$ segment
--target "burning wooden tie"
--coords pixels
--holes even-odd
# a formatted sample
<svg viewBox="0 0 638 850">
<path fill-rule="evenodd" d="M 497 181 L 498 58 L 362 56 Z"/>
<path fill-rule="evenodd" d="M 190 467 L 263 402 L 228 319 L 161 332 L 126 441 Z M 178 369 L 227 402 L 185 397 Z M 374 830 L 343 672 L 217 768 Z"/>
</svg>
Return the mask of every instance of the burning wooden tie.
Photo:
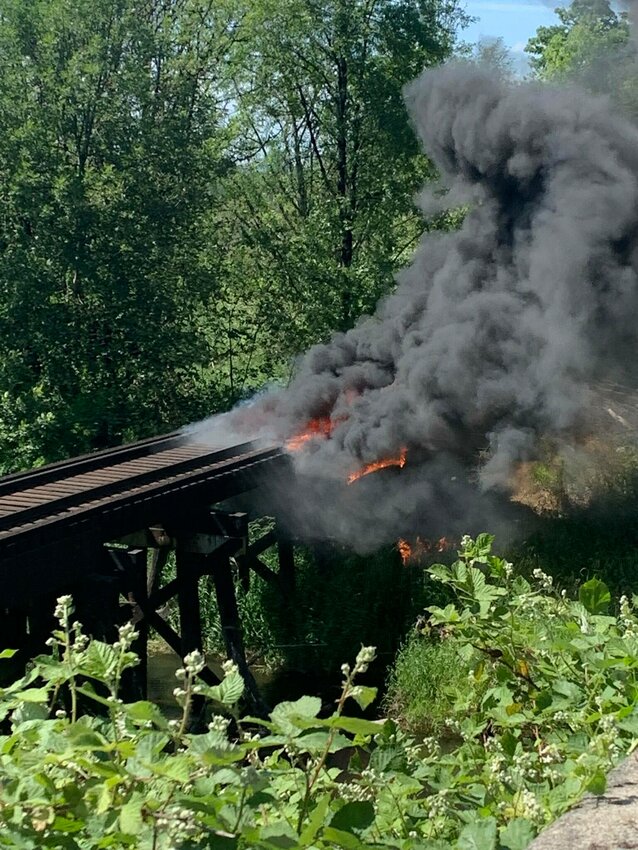
<svg viewBox="0 0 638 850">
<path fill-rule="evenodd" d="M 291 452 L 298 452 L 313 439 L 328 439 L 339 421 L 335 421 L 329 416 L 313 418 L 308 422 L 303 430 L 286 441 L 286 449 Z M 366 464 L 349 474 L 346 483 L 351 484 L 363 477 L 380 470 L 391 467 L 403 468 L 407 460 L 407 448 L 402 447 L 397 455 L 388 457 Z"/>
<path fill-rule="evenodd" d="M 348 485 L 363 477 L 379 470 L 391 467 L 397 467 L 402 468 L 405 466 L 407 458 L 407 449 L 403 448 L 397 456 L 382 459 L 378 461 L 365 465 L 348 476 Z"/>
<path fill-rule="evenodd" d="M 314 438 L 327 438 L 331 435 L 334 425 L 330 417 L 319 417 L 309 421 L 304 430 L 287 440 L 286 445 L 287 450 L 293 452 L 300 450 L 306 444 Z"/>
<path fill-rule="evenodd" d="M 404 539 L 399 539 L 396 545 L 404 565 L 417 562 L 426 555 L 445 552 L 456 547 L 455 541 L 444 536 L 436 540 L 432 540 L 418 536 L 412 544 Z"/>
</svg>

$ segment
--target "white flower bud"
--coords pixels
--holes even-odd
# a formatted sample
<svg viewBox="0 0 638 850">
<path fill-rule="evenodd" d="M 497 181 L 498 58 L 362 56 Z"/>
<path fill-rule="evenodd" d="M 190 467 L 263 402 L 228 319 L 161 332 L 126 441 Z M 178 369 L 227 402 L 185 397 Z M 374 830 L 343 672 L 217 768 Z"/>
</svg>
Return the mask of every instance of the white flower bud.
<svg viewBox="0 0 638 850">
<path fill-rule="evenodd" d="M 233 660 L 229 659 L 222 663 L 222 669 L 226 676 L 230 676 L 240 671 L 236 663 Z"/>
<path fill-rule="evenodd" d="M 205 667 L 205 658 L 199 650 L 195 650 L 184 657 L 184 666 L 188 674 L 193 675 L 197 675 Z"/>
</svg>

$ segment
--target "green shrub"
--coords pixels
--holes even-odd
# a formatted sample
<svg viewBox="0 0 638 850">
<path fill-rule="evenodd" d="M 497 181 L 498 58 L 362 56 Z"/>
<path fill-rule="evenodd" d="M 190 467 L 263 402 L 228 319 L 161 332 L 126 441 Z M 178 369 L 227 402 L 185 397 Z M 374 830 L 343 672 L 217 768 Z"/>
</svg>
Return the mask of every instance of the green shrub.
<svg viewBox="0 0 638 850">
<path fill-rule="evenodd" d="M 320 717 L 321 701 L 307 696 L 275 706 L 268 721 L 241 719 L 237 707 L 244 685 L 233 664 L 226 664 L 224 681 L 215 688 L 196 683 L 203 659 L 197 652 L 186 658 L 175 693 L 182 717 L 169 722 L 151 702 L 122 703 L 117 697 L 121 673 L 137 661 L 130 651 L 134 627 L 124 626 L 115 645 L 88 640 L 71 620 L 71 599 L 61 597 L 56 613 L 61 627 L 51 637 L 52 655 L 38 657 L 25 677 L 0 693 L 0 795 L 0 848 L 87 850 L 102 848 L 152 850 L 222 848 L 241 850 L 394 848 L 398 850 L 467 850 L 523 850 L 538 830 L 577 801 L 585 791 L 603 792 L 607 770 L 634 747 L 638 723 L 638 620 L 628 599 L 621 599 L 619 616 L 610 615 L 610 591 L 597 579 L 582 585 L 577 602 L 554 590 L 551 578 L 538 570 L 532 583 L 515 574 L 511 565 L 491 554 L 491 537 L 482 534 L 476 541 L 466 538 L 456 563 L 431 567 L 430 573 L 455 600 L 444 607 L 431 606 L 426 631 L 471 669 L 464 688 L 459 688 L 443 728 L 445 747 L 437 738 L 415 740 L 390 719 L 376 722 L 346 716 L 344 709 L 350 698 L 365 709 L 375 697 L 374 689 L 357 684 L 375 655 L 371 647 L 362 648 L 353 667 L 342 665 L 342 691 L 332 716 Z M 194 730 L 190 717 L 194 695 L 201 694 L 226 713 L 213 715 L 205 731 Z M 82 704 L 98 706 L 100 713 L 79 715 Z"/>
</svg>

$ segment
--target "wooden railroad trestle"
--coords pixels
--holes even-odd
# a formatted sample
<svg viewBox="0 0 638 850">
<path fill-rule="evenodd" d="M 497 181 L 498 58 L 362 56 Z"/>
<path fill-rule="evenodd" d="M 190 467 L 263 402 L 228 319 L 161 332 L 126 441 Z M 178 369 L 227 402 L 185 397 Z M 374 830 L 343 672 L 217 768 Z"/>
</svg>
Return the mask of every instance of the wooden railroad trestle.
<svg viewBox="0 0 638 850">
<path fill-rule="evenodd" d="M 155 526 L 106 546 L 106 575 L 115 575 L 117 589 L 131 609 L 129 618 L 136 625 L 139 635 L 134 648 L 142 660 L 132 687 L 138 697 L 146 698 L 148 632 L 151 627 L 176 654 L 183 658 L 190 652 L 203 647 L 199 587 L 200 580 L 208 575 L 213 582 L 227 657 L 236 663 L 245 681 L 247 694 L 254 710 L 262 712 L 265 706 L 246 660 L 242 627 L 235 590 L 235 572 L 246 592 L 249 588 L 251 571 L 280 591 L 283 604 L 289 604 L 295 587 L 295 570 L 292 542 L 278 529 L 273 529 L 249 545 L 247 514 L 210 511 L 210 527 L 203 531 L 182 533 L 172 537 L 161 527 Z M 181 635 L 176 632 L 160 612 L 176 597 Z M 273 546 L 277 548 L 279 570 L 275 572 L 258 557 Z M 163 573 L 171 550 L 175 553 L 176 576 L 162 586 Z M 208 684 L 217 684 L 220 678 L 206 665 L 199 676 Z"/>
<path fill-rule="evenodd" d="M 227 655 L 241 669 L 252 710 L 262 714 L 265 708 L 246 660 L 235 588 L 235 577 L 247 591 L 253 571 L 280 591 L 283 606 L 290 603 L 295 583 L 293 548 L 280 523 L 259 539 L 250 543 L 248 515 L 226 509 L 227 500 L 257 487 L 280 486 L 290 470 L 285 452 L 275 447 L 260 449 L 249 443 L 219 451 L 183 441 L 179 436 L 169 435 L 0 479 L 0 648 L 19 649 L 11 665 L 16 669 L 41 649 L 53 626 L 54 599 L 65 592 L 73 594 L 77 618 L 95 638 L 114 640 L 118 625 L 131 618 L 140 634 L 134 648 L 141 662 L 124 684 L 131 697 L 146 697 L 149 631 L 150 627 L 181 657 L 203 647 L 199 586 L 205 576 L 213 583 Z M 180 635 L 163 616 L 163 609 L 176 598 Z M 278 571 L 271 570 L 260 557 L 270 547 L 278 547 Z M 175 577 L 164 582 L 168 553 L 175 552 Z M 207 683 L 216 684 L 219 680 L 208 665 L 200 674 Z"/>
</svg>

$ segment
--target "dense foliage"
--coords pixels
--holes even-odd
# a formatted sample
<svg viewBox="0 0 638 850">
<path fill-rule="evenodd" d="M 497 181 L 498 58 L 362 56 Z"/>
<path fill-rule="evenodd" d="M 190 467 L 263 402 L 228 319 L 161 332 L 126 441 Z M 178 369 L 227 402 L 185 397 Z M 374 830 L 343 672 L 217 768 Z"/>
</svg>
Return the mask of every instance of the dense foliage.
<svg viewBox="0 0 638 850">
<path fill-rule="evenodd" d="M 0 739 L 0 817 L 3 822 L 0 846 L 22 848 L 285 848 L 362 848 L 522 850 L 536 832 L 589 790 L 601 794 L 608 768 L 633 747 L 638 725 L 638 619 L 629 600 L 621 599 L 619 616 L 610 615 L 610 594 L 602 582 L 593 579 L 581 587 L 577 602 L 554 590 L 551 577 L 539 572 L 531 585 L 507 562 L 491 554 L 491 537 L 482 534 L 477 540 L 465 539 L 457 562 L 430 570 L 454 600 L 445 607 L 430 607 L 426 630 L 431 641 L 443 643 L 470 667 L 467 683 L 436 738 L 416 740 L 402 732 L 393 720 L 370 721 L 346 716 L 345 708 L 350 698 L 366 709 L 375 691 L 356 682 L 375 656 L 372 647 L 362 648 L 353 667 L 342 665 L 343 687 L 334 712 L 325 718 L 319 700 L 310 696 L 275 706 L 268 721 L 236 719 L 244 683 L 231 664 L 221 685 L 213 688 L 195 683 L 202 658 L 196 652 L 187 659 L 175 692 L 182 716 L 169 722 L 150 702 L 123 704 L 117 697 L 121 673 L 137 661 L 130 649 L 134 628 L 125 626 L 115 646 L 87 639 L 72 618 L 70 598 L 61 598 L 56 612 L 60 626 L 51 639 L 52 655 L 38 657 L 26 677 L 0 693 L 0 712 L 8 725 Z M 193 697 L 204 694 L 225 712 L 211 716 L 203 732 L 192 721 Z M 93 705 L 102 711 L 81 714 Z"/>
<path fill-rule="evenodd" d="M 269 380 L 285 377 L 292 356 L 336 327 L 347 327 L 392 286 L 392 272 L 405 260 L 423 225 L 413 206 L 413 195 L 430 172 L 407 122 L 400 89 L 424 67 L 444 60 L 453 50 L 456 30 L 466 21 L 455 0 L 140 0 L 6 0 L 0 18 L 0 334 L 4 352 L 0 368 L 0 472 L 178 426 L 225 407 Z"/>
<path fill-rule="evenodd" d="M 529 54 L 532 67 L 537 74 L 546 79 L 566 79 L 596 63 L 599 71 L 606 57 L 610 57 L 612 62 L 618 58 L 618 50 L 629 42 L 629 27 L 626 13 L 615 12 L 608 0 L 575 0 L 568 6 L 555 9 L 560 23 L 539 28 L 536 34 L 528 43 L 526 50 Z M 610 81 L 598 80 L 602 88 Z"/>
</svg>

